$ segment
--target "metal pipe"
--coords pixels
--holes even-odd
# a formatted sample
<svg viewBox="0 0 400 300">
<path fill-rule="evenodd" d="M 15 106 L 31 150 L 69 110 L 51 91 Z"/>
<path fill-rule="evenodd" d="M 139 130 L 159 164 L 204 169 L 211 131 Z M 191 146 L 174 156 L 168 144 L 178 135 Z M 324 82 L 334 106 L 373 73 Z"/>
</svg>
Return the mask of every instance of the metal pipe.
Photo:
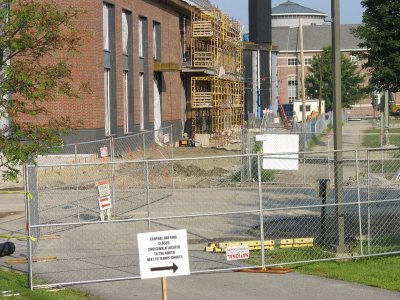
<svg viewBox="0 0 400 300">
<path fill-rule="evenodd" d="M 363 243 L 362 224 L 361 204 L 360 186 L 359 173 L 359 172 L 358 151 L 355 151 L 356 168 L 356 172 L 357 190 L 358 207 L 359 221 L 359 230 L 360 238 L 361 256 L 365 255 L 364 254 L 363 249 Z"/>
<path fill-rule="evenodd" d="M 150 233 L 151 229 L 151 211 L 150 204 L 149 185 L 149 165 L 148 161 L 145 161 L 145 193 L 147 206 L 148 212 L 148 230 Z"/>
<path fill-rule="evenodd" d="M 265 237 L 264 228 L 263 207 L 262 186 L 262 170 L 261 172 L 262 166 L 262 155 L 258 154 L 257 160 L 258 172 L 258 184 L 259 204 L 259 210 L 260 224 L 261 244 L 261 252 L 262 268 L 266 267 L 265 266 L 265 254 L 264 235 Z"/>
<path fill-rule="evenodd" d="M 371 253 L 371 228 L 370 209 L 370 168 L 369 151 L 367 151 L 367 181 L 368 179 L 367 188 L 367 203 L 368 201 L 367 210 L 367 218 L 368 218 L 367 223 L 367 227 L 368 234 L 367 232 L 368 238 L 367 237 L 368 249 L 368 255 L 372 254 Z"/>
<path fill-rule="evenodd" d="M 176 215 L 164 217 L 152 217 L 151 219 L 154 221 L 158 220 L 177 219 L 181 219 L 201 217 L 226 216 L 231 215 L 250 214 L 254 214 L 259 213 L 259 209 L 254 210 L 238 211 L 224 212 L 226 213 L 204 213 L 196 214 L 180 215 Z M 314 205 L 294 206 L 290 206 L 282 208 L 275 208 L 263 209 L 263 212 L 270 212 L 291 210 L 298 209 L 305 209 L 327 207 L 336 207 L 340 205 L 347 206 L 354 206 L 358 205 L 358 202 L 348 202 L 350 203 L 338 204 L 330 204 L 322 205 L 318 204 Z M 62 223 L 58 223 L 35 225 L 31 225 L 31 228 L 61 227 L 66 226 L 74 226 L 91 225 L 102 224 L 105 222 L 97 221 L 86 222 L 76 223 L 77 222 Z M 143 218 L 135 218 L 119 220 L 112 220 L 106 224 L 121 223 L 128 223 L 135 222 L 148 221 L 149 220 L 148 216 Z M 400 198 L 396 199 L 378 200 L 373 201 L 365 202 L 363 203 L 367 204 L 378 204 L 387 203 L 400 202 Z"/>
</svg>

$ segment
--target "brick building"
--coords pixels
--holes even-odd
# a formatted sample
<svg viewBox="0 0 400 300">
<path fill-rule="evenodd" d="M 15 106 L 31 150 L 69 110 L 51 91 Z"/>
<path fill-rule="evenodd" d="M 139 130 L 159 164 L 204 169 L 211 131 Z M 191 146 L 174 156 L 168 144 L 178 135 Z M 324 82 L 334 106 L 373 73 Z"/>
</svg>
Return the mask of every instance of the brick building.
<svg viewBox="0 0 400 300">
<path fill-rule="evenodd" d="M 310 66 L 312 58 L 322 52 L 322 48 L 331 44 L 331 25 L 324 22 L 326 14 L 297 4 L 288 0 L 272 9 L 272 27 L 273 44 L 277 46 L 279 52 L 277 61 L 278 77 L 277 87 L 283 103 L 290 103 L 301 99 L 301 50 L 300 29 L 299 25 L 302 24 L 303 32 L 303 41 L 305 77 L 309 72 L 308 67 Z M 360 40 L 351 33 L 351 28 L 358 25 L 344 24 L 341 27 L 341 44 L 342 52 L 349 57 L 359 66 L 359 71 L 366 73 L 362 68 L 362 61 L 359 60 L 358 54 L 366 50 L 359 47 Z M 371 104 L 373 95 L 371 95 L 362 100 L 351 108 L 349 115 L 359 116 L 374 115 L 375 113 Z M 394 96 L 396 102 L 400 102 L 400 94 Z"/>
<path fill-rule="evenodd" d="M 195 11 L 198 15 L 207 14 L 211 10 L 220 12 L 206 0 L 108 0 L 104 1 L 84 0 L 56 0 L 60 5 L 76 7 L 80 12 L 75 24 L 82 29 L 83 41 L 78 54 L 71 58 L 72 76 L 76 83 L 83 82 L 88 84 L 92 92 L 83 95 L 79 101 L 68 101 L 63 98 L 47 105 L 52 116 L 69 116 L 75 121 L 83 121 L 83 128 L 66 138 L 66 142 L 101 139 L 107 136 L 121 136 L 148 130 L 158 129 L 173 124 L 174 136 L 179 138 L 183 132 L 193 132 L 193 114 L 191 100 L 193 77 L 205 77 L 221 75 L 231 76 L 226 61 L 219 61 L 217 65 L 194 66 L 192 46 L 197 45 L 192 38 L 192 16 Z M 219 54 L 206 39 L 202 54 L 208 55 L 213 50 L 219 58 Z"/>
</svg>

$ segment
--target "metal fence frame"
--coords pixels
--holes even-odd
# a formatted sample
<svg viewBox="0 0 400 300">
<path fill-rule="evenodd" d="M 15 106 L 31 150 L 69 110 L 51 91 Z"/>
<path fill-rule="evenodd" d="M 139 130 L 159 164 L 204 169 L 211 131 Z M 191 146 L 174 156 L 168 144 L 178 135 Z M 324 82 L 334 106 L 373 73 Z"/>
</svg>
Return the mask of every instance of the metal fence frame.
<svg viewBox="0 0 400 300">
<path fill-rule="evenodd" d="M 29 284 L 31 288 L 46 288 L 60 286 L 139 279 L 141 276 L 132 276 L 94 280 L 88 280 L 70 281 L 36 285 L 33 284 L 33 252 L 40 242 L 40 231 L 45 228 L 54 227 L 64 228 L 96 225 L 97 224 L 126 224 L 140 222 L 146 222 L 148 231 L 152 230 L 151 226 L 152 222 L 167 220 L 196 219 L 202 217 L 213 217 L 220 218 L 226 216 L 259 215 L 259 233 L 261 244 L 260 262 L 249 265 L 238 265 L 224 268 L 206 269 L 193 271 L 192 274 L 214 272 L 272 266 L 333 260 L 337 257 L 309 259 L 305 260 L 275 263 L 269 263 L 265 256 L 264 238 L 266 233 L 265 222 L 266 214 L 278 211 L 291 210 L 322 209 L 335 209 L 341 206 L 355 208 L 358 216 L 358 235 L 360 239 L 360 253 L 347 258 L 357 258 L 393 254 L 400 254 L 400 250 L 378 253 L 371 253 L 371 229 L 370 206 L 387 204 L 400 205 L 400 198 L 392 199 L 371 199 L 371 153 L 391 151 L 399 152 L 400 148 L 391 148 L 389 149 L 348 150 L 340 152 L 354 154 L 353 160 L 356 174 L 355 184 L 351 187 L 357 191 L 357 200 L 341 204 L 336 203 L 304 205 L 292 205 L 276 207 L 268 207 L 268 201 L 264 200 L 268 193 L 268 187 L 281 188 L 262 182 L 262 160 L 271 156 L 255 154 L 194 158 L 132 161 L 116 161 L 99 163 L 44 165 L 26 166 L 24 169 L 26 198 L 27 236 L 38 238 L 38 241 L 28 238 L 28 264 Z M 40 202 L 40 195 L 38 170 L 45 168 L 60 167 L 73 168 L 94 166 L 101 167 L 107 166 L 112 168 L 126 164 L 142 164 L 144 171 L 143 176 L 145 192 L 144 196 L 147 207 L 147 217 L 142 217 L 108 221 L 104 222 L 98 221 L 84 221 L 60 223 L 42 223 L 40 214 L 37 207 Z M 257 191 L 258 199 L 258 206 L 253 209 L 243 210 L 220 211 L 199 213 L 195 211 L 190 213 L 164 216 L 152 216 L 153 203 L 150 199 L 152 188 L 149 177 L 152 164 L 161 164 L 169 161 L 172 165 L 177 162 L 182 161 L 188 162 L 193 161 L 224 159 L 230 159 L 235 158 L 242 162 L 256 164 L 257 180 L 250 183 L 251 188 Z M 360 177 L 360 163 L 367 164 L 368 173 L 366 185 L 362 183 Z M 366 205 L 368 206 L 367 219 L 367 241 L 363 237 L 365 236 L 362 209 Z M 302 152 L 297 154 L 302 157 L 316 153 L 313 152 Z M 247 182 L 241 173 L 240 188 Z M 366 191 L 368 196 L 366 200 L 362 199 L 361 191 Z M 366 152 L 366 158 L 360 158 L 362 153 Z M 328 159 L 333 165 L 335 162 L 329 159 L 332 155 L 328 155 Z M 382 159 L 382 173 L 385 167 Z M 327 154 L 332 154 L 332 152 L 319 152 Z M 173 171 L 170 176 L 175 177 Z M 283 153 L 286 155 L 291 153 Z"/>
</svg>

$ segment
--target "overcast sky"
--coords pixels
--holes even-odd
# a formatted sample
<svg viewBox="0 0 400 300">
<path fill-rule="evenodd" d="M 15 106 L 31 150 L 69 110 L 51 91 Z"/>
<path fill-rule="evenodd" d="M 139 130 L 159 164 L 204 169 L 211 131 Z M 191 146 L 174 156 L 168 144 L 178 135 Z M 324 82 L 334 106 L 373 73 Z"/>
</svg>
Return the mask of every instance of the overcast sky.
<svg viewBox="0 0 400 300">
<path fill-rule="evenodd" d="M 248 0 L 209 0 L 214 4 L 219 7 L 222 11 L 233 17 L 242 23 L 245 27 L 245 31 L 248 32 Z M 358 24 L 362 22 L 362 16 L 363 10 L 360 3 L 360 0 L 341 0 L 341 24 Z M 299 4 L 328 14 L 329 18 L 331 14 L 331 0 L 293 0 L 291 1 Z M 272 0 L 272 7 L 274 7 L 286 1 L 287 0 Z"/>
</svg>

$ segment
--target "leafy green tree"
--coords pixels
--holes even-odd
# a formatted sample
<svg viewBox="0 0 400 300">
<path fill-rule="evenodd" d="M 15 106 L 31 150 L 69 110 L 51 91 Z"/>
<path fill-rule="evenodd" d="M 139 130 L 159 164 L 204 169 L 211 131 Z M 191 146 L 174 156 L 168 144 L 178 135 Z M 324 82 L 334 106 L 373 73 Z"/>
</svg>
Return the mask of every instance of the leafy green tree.
<svg viewBox="0 0 400 300">
<path fill-rule="evenodd" d="M 314 57 L 309 68 L 310 72 L 306 79 L 306 91 L 309 98 L 315 99 L 319 99 L 321 90 L 321 98 L 325 100 L 325 109 L 328 111 L 333 109 L 333 84 L 332 55 L 332 47 L 329 46 L 324 48 L 322 53 Z M 342 54 L 341 58 L 342 80 L 342 103 L 343 107 L 348 108 L 355 104 L 364 97 L 366 96 L 366 89 L 364 85 L 365 76 L 357 69 L 357 65 L 351 61 L 351 59 Z"/>
<path fill-rule="evenodd" d="M 19 173 L 18 166 L 25 162 L 32 161 L 36 155 L 46 154 L 53 149 L 62 146 L 62 135 L 70 130 L 75 126 L 68 117 L 52 116 L 47 108 L 47 104 L 60 96 L 67 101 L 78 97 L 78 91 L 81 87 L 73 83 L 68 59 L 72 53 L 76 53 L 80 39 L 74 27 L 73 23 L 78 11 L 70 7 L 62 7 L 53 0 L 0 0 L 0 118 L 10 120 L 0 130 L 0 168 L 4 180 L 9 179 L 15 179 Z"/>
<path fill-rule="evenodd" d="M 363 23 L 361 26 L 354 28 L 353 33 L 362 40 L 359 46 L 369 50 L 361 55 L 367 60 L 363 67 L 370 70 L 371 74 L 370 81 L 370 86 L 379 91 L 385 91 L 396 92 L 400 91 L 400 0 L 364 0 L 360 2 L 365 9 L 363 16 Z"/>
</svg>

